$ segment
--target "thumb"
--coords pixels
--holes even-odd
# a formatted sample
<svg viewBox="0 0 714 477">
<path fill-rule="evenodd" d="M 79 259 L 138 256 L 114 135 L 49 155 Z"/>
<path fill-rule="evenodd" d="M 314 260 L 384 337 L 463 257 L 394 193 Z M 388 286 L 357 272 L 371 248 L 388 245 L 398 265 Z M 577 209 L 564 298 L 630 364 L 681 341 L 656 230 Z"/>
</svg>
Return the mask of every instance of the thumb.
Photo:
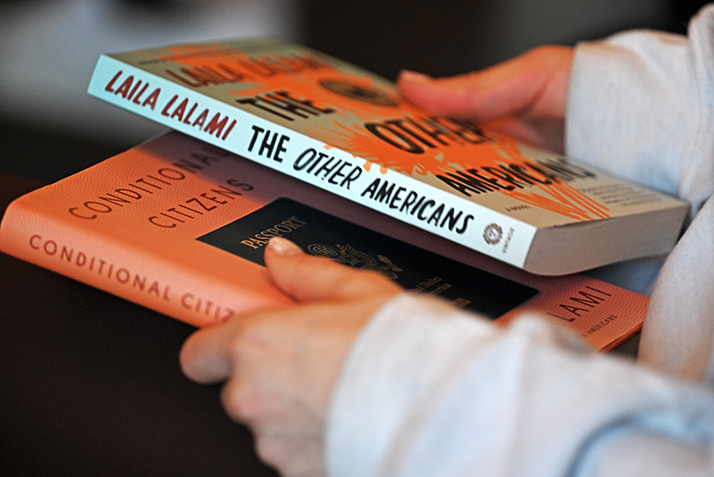
<svg viewBox="0 0 714 477">
<path fill-rule="evenodd" d="M 281 290 L 300 302 L 323 300 L 338 300 L 373 297 L 377 295 L 387 296 L 398 293 L 401 289 L 395 284 L 378 273 L 353 269 L 337 263 L 326 257 L 319 257 L 306 254 L 296 245 L 287 239 L 275 237 L 269 241 L 265 251 L 265 262 L 272 279 Z"/>
</svg>

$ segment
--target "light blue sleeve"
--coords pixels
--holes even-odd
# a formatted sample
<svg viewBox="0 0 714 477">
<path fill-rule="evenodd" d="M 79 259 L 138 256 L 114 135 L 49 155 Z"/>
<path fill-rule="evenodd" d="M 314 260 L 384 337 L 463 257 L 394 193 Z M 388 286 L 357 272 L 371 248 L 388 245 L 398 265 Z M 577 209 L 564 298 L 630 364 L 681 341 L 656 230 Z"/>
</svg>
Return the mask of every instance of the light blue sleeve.
<svg viewBox="0 0 714 477">
<path fill-rule="evenodd" d="M 433 300 L 404 296 L 390 302 L 370 323 L 353 348 L 334 393 L 326 425 L 326 471 L 335 476 L 566 476 L 685 476 L 714 475 L 714 404 L 711 330 L 699 341 L 708 351 L 697 367 L 701 381 L 686 381 L 589 350 L 555 324 L 527 315 L 503 328 Z M 569 155 L 690 200 L 696 213 L 711 195 L 714 184 L 714 8 L 705 8 L 691 24 L 689 38 L 652 32 L 628 32 L 598 43 L 585 43 L 577 47 L 568 101 L 566 147 Z M 651 337 L 659 336 L 662 342 L 653 348 L 665 350 L 680 313 L 689 319 L 672 354 L 683 356 L 701 324 L 711 322 L 713 253 L 703 258 L 696 251 L 714 249 L 714 204 L 709 204 L 693 224 L 665 267 L 653 297 Z"/>
<path fill-rule="evenodd" d="M 692 204 L 690 219 L 697 213 L 714 191 L 714 7 L 710 6 L 703 9 L 691 22 L 688 37 L 651 31 L 632 31 L 619 34 L 602 41 L 581 43 L 576 47 L 569 89 L 566 118 L 566 152 L 570 156 L 687 200 Z M 653 257 L 610 266 L 590 272 L 592 276 L 650 296 L 664 258 Z"/>
<path fill-rule="evenodd" d="M 690 23 L 687 37 L 648 31 L 636 31 L 619 34 L 601 42 L 583 43 L 577 47 L 571 76 L 566 123 L 566 149 L 572 156 L 686 199 L 692 204 L 691 214 L 693 221 L 669 258 L 653 292 L 640 347 L 641 362 L 669 373 L 694 379 L 714 379 L 714 369 L 711 364 L 714 349 L 714 204 L 705 202 L 714 194 L 714 4 L 701 10 Z M 593 274 L 597 277 L 647 294 L 656 275 L 655 259 L 612 265 Z"/>
<path fill-rule="evenodd" d="M 714 191 L 714 62 L 714 5 L 703 9 L 690 24 L 688 37 L 651 31 L 632 31 L 613 36 L 604 41 L 579 44 L 576 49 L 569 89 L 566 119 L 566 151 L 571 157 L 590 163 L 690 201 L 693 216 Z"/>
<path fill-rule="evenodd" d="M 625 361 L 591 351 L 556 325 L 534 317 L 521 317 L 505 329 L 432 300 L 403 296 L 390 303 L 378 314 L 358 340 L 342 373 L 328 416 L 326 434 L 326 457 L 328 476 L 512 476 L 619 475 L 620 466 L 640 469 L 639 475 L 657 475 L 663 469 L 677 476 L 710 475 L 714 470 L 711 442 L 714 419 L 714 397 L 708 388 L 658 375 Z"/>
</svg>

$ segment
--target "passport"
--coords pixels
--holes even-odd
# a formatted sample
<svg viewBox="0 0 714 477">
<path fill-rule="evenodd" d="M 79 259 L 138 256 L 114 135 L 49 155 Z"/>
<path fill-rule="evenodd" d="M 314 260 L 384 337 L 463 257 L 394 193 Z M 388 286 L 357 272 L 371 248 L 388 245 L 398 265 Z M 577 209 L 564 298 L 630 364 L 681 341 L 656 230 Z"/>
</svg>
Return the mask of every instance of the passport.
<svg viewBox="0 0 714 477">
<path fill-rule="evenodd" d="M 288 198 L 280 198 L 245 216 L 198 238 L 201 241 L 264 266 L 263 251 L 270 237 L 281 236 L 292 241 L 309 254 L 326 257 L 352 268 L 377 271 L 410 292 L 436 296 L 462 308 L 475 312 L 494 320 L 538 294 L 536 289 L 447 258 L 328 214 Z"/>
</svg>

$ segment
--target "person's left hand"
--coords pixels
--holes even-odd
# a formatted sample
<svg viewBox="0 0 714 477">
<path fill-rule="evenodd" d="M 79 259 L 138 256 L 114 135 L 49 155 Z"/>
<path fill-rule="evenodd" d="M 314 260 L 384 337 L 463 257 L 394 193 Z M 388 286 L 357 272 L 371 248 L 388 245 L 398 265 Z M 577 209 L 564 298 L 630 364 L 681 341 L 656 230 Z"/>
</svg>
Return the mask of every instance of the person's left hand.
<svg viewBox="0 0 714 477">
<path fill-rule="evenodd" d="M 182 369 L 190 379 L 206 384 L 226 381 L 222 394 L 223 405 L 231 417 L 248 425 L 254 432 L 258 455 L 285 475 L 320 475 L 324 474 L 323 453 L 323 434 L 324 420 L 331 394 L 345 359 L 356 337 L 364 326 L 382 305 L 401 290 L 398 286 L 375 272 L 353 270 L 324 258 L 303 254 L 297 246 L 284 239 L 272 239 L 266 249 L 265 256 L 266 265 L 276 285 L 297 301 L 295 306 L 249 313 L 224 323 L 197 331 L 184 344 L 180 357 Z"/>
<path fill-rule="evenodd" d="M 474 121 L 488 130 L 507 134 L 519 139 L 559 152 L 564 151 L 565 117 L 568 87 L 574 52 L 573 48 L 562 46 L 543 46 L 531 50 L 517 57 L 484 70 L 447 78 L 432 78 L 412 72 L 402 72 L 397 83 L 403 96 L 412 102 L 440 115 Z"/>
</svg>

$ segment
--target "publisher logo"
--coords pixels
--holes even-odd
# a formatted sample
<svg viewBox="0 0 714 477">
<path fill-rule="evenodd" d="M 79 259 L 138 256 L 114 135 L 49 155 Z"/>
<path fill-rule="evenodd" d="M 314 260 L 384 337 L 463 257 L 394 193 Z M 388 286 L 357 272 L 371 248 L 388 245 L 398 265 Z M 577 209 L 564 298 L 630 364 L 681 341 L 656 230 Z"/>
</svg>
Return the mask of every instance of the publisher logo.
<svg viewBox="0 0 714 477">
<path fill-rule="evenodd" d="M 501 227 L 496 223 L 492 223 L 485 227 L 483 235 L 484 241 L 490 245 L 494 245 L 499 243 L 503 235 L 503 231 Z"/>
</svg>

